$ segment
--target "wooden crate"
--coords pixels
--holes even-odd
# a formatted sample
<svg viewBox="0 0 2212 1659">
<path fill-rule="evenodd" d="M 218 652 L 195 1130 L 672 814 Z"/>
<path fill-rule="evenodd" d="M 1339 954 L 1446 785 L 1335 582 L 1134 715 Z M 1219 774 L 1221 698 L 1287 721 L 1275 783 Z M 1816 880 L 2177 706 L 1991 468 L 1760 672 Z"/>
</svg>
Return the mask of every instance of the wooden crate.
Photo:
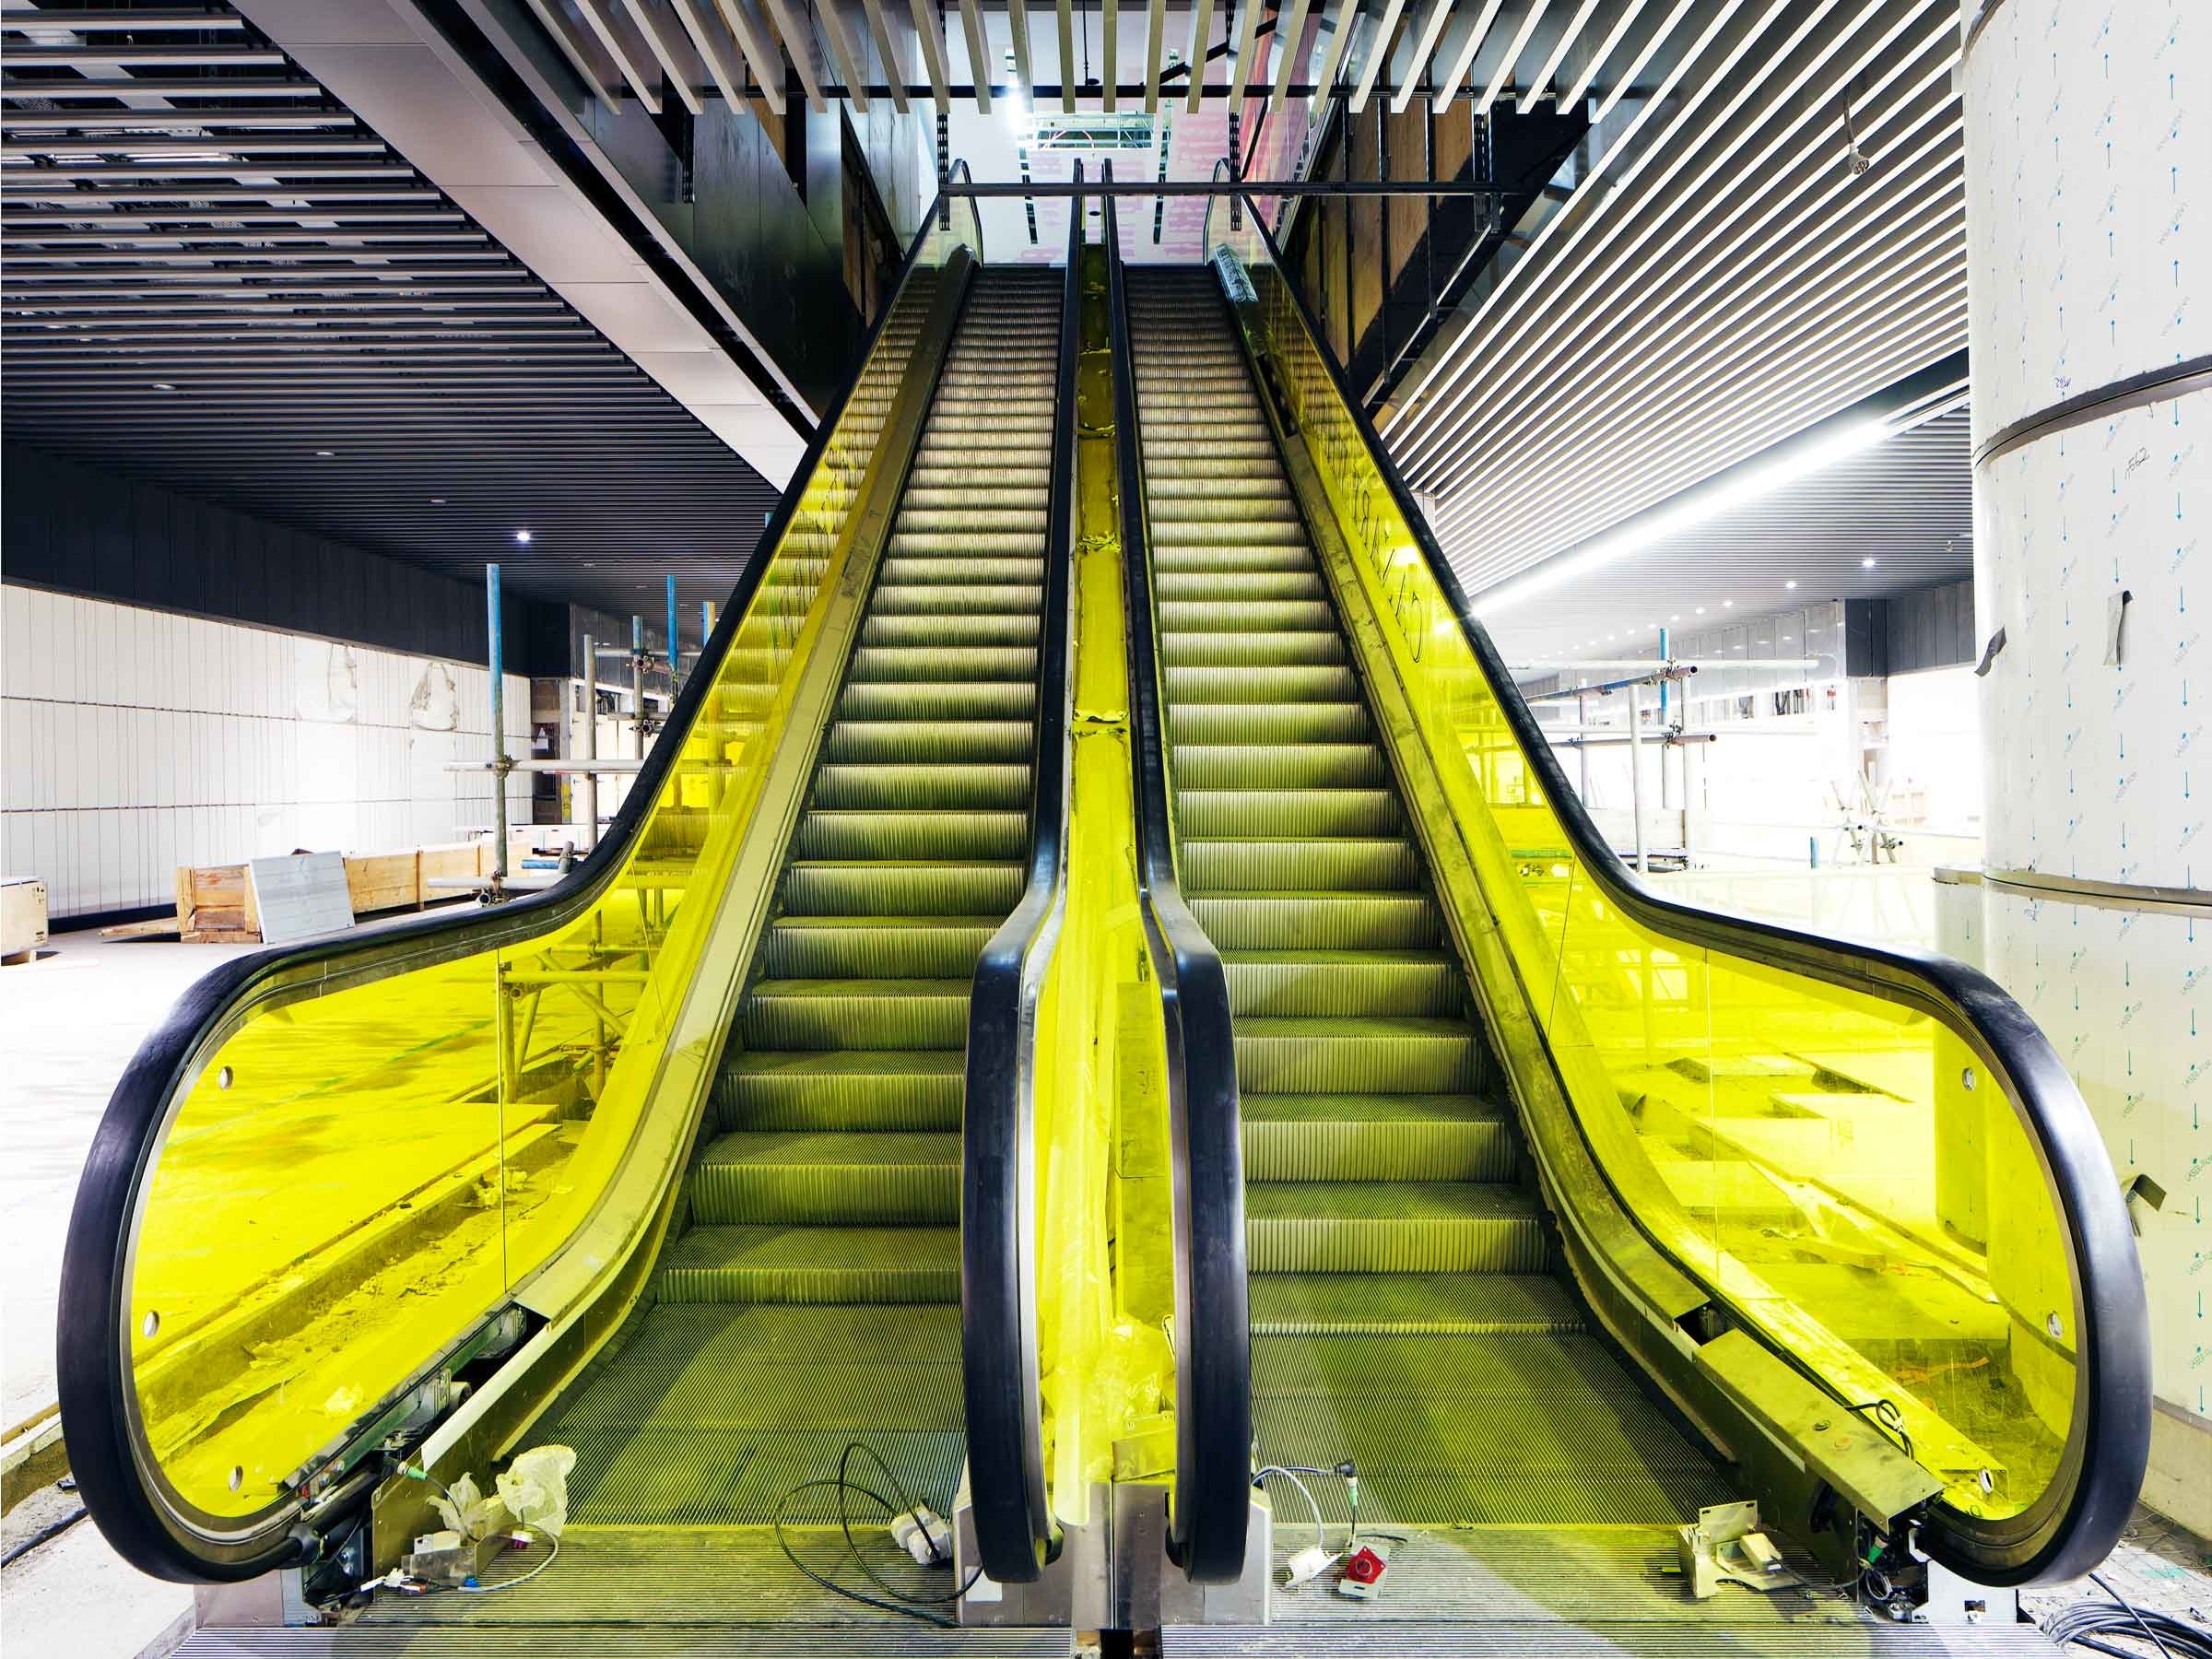
<svg viewBox="0 0 2212 1659">
<path fill-rule="evenodd" d="M 258 943 L 261 937 L 258 914 L 246 864 L 180 867 L 176 874 L 177 931 L 184 942 L 226 943 Z"/>
<path fill-rule="evenodd" d="M 475 879 L 489 875 L 488 843 L 474 841 L 425 847 L 392 853 L 347 855 L 344 862 L 351 909 L 357 917 L 400 909 L 416 909 L 464 896 L 457 888 L 437 885 L 441 879 Z M 175 931 L 185 943 L 260 943 L 260 920 L 246 864 L 180 867 L 176 874 L 177 910 L 174 923 L 159 920 L 103 930 L 110 936 L 142 935 Z"/>
</svg>

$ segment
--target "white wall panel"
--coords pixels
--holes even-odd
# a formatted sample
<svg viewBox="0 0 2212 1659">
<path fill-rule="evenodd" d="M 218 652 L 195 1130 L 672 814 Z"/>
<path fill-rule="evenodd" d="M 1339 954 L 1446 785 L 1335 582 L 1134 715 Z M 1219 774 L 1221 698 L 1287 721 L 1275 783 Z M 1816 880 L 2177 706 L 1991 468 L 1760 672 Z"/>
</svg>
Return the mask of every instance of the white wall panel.
<svg viewBox="0 0 2212 1659">
<path fill-rule="evenodd" d="M 371 852 L 456 839 L 461 826 L 491 819 L 489 779 L 443 771 L 447 760 L 488 755 L 488 676 L 482 666 L 419 658 L 9 585 L 0 587 L 0 756 L 6 874 L 43 877 L 54 918 L 171 902 L 176 865 L 231 862 L 300 847 Z M 509 675 L 504 694 L 510 736 L 528 737 L 528 680 Z M 524 775 L 510 782 L 511 816 L 528 821 L 531 782 Z"/>
</svg>

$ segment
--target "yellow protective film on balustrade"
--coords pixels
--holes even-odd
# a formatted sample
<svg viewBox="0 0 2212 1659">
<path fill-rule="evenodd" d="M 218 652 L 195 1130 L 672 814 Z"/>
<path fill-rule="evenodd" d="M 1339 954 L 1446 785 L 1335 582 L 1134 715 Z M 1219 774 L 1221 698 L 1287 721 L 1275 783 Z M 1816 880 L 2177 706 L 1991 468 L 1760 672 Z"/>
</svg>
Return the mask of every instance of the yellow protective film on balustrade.
<svg viewBox="0 0 2212 1659">
<path fill-rule="evenodd" d="M 218 1522 L 266 1511 L 573 1237 L 605 1194 L 648 1112 L 698 1108 L 654 1096 L 672 1020 L 685 999 L 850 546 L 848 528 L 935 294 L 936 270 L 975 235 L 972 212 L 959 212 L 923 248 L 688 728 L 661 735 L 680 752 L 613 877 L 582 912 L 500 948 L 471 950 L 467 930 L 423 942 L 411 959 L 280 968 L 234 1006 L 193 1070 L 145 1180 L 124 1311 L 143 1442 L 182 1508 Z"/>
<path fill-rule="evenodd" d="M 1547 1039 L 1550 1056 L 1508 1056 L 1555 1066 L 1584 1139 L 1630 1216 L 1733 1316 L 1896 1441 L 1943 1483 L 1947 1502 L 1974 1516 L 2006 1517 L 2030 1506 L 2052 1480 L 2068 1430 L 2076 1391 L 2073 1265 L 2053 1195 L 2006 1085 L 1909 985 L 1881 995 L 1668 936 L 1623 910 L 1618 862 L 1609 883 L 1589 870 L 1504 710 L 1451 596 L 1438 579 L 1341 395 L 1264 240 L 1217 212 L 1212 229 L 1237 257 L 1223 265 L 1242 319 L 1337 531 L 1324 562 L 1371 673 L 1391 675 L 1413 712 L 1423 764 L 1432 768 L 1453 822 L 1424 828 L 1464 845 L 1488 914 L 1462 934 L 1495 925 L 1519 983 L 1487 990 L 1520 995 Z M 1847 971 L 1853 952 L 1838 944 L 1832 960 Z"/>
</svg>

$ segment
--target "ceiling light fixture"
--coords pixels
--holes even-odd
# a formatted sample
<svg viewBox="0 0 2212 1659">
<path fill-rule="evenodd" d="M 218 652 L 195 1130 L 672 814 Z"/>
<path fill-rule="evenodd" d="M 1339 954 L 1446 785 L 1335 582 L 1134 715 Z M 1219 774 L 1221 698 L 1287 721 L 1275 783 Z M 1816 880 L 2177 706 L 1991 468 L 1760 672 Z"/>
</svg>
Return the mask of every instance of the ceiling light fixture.
<svg viewBox="0 0 2212 1659">
<path fill-rule="evenodd" d="M 1650 512 L 1630 526 L 1597 538 L 1504 582 L 1473 600 L 1472 607 L 1486 620 L 1570 581 L 1623 559 L 1831 466 L 1888 436 L 1888 428 L 1879 419 L 1849 422 L 1830 436 L 1766 465 L 1749 468 L 1729 482 L 1700 489 L 1678 506 Z"/>
<path fill-rule="evenodd" d="M 177 389 L 173 383 L 165 382 L 151 382 L 152 389 L 162 392 L 173 392 Z"/>
<path fill-rule="evenodd" d="M 1785 588 L 1791 590 L 1796 589 L 1799 584 L 1797 581 L 1793 579 L 1785 582 Z"/>
<path fill-rule="evenodd" d="M 528 546 L 532 540 L 532 532 L 527 529 L 518 529 L 515 533 L 515 539 L 518 545 Z"/>
<path fill-rule="evenodd" d="M 1862 558 L 1861 564 L 1862 569 L 1870 570 L 1877 568 L 1878 560 L 1873 557 Z"/>
<path fill-rule="evenodd" d="M 328 450 L 319 450 L 313 453 L 317 458 L 335 458 L 335 452 Z"/>
</svg>

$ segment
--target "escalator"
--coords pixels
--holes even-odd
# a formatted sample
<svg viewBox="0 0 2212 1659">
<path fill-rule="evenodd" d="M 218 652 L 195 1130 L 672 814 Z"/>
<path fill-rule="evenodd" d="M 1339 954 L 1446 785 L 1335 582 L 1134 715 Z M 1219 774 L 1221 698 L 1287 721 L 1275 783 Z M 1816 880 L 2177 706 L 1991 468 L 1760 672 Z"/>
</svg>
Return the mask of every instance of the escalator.
<svg viewBox="0 0 2212 1659">
<path fill-rule="evenodd" d="M 1160 663 L 1183 897 L 1224 961 L 1232 1016 L 1246 1187 L 1253 1429 L 1265 1460 L 1356 1462 L 1365 1512 L 1383 1524 L 1455 1525 L 1675 1524 L 1735 1494 L 1712 1463 L 1639 1390 L 1590 1331 L 1578 1301 L 1559 1279 L 1538 1201 L 1514 1179 L 1524 1158 L 1510 1099 L 1467 1000 L 1465 982 L 1213 271 L 1206 267 L 1132 271 L 1128 316 L 1158 599 Z"/>
<path fill-rule="evenodd" d="M 1041 971 L 1062 820 L 1073 330 L 1064 272 L 983 266 L 973 205 L 949 198 L 926 216 L 849 393 L 827 420 L 618 815 L 571 879 L 544 894 L 241 959 L 196 985 L 120 1084 L 81 1184 L 66 1258 L 60 1381 L 73 1460 L 88 1508 L 122 1555 L 144 1571 L 189 1583 L 283 1585 L 284 1613 L 348 1595 L 435 1529 L 431 1495 L 547 1443 L 572 1449 L 560 1567 L 512 1595 L 380 1595 L 347 1611 L 362 1640 L 430 1653 L 616 1620 L 631 1627 L 950 1618 L 949 1572 L 912 1565 L 860 1582 L 841 1540 L 913 1499 L 952 1516 L 958 1493 L 1032 1515 L 1035 1421 L 969 1423 L 970 1386 L 1022 1392 L 1018 1322 L 963 1329 L 962 1223 L 1020 1237 L 1028 1225 L 986 1187 L 962 1196 L 963 1134 L 996 1134 L 1033 1063 L 1021 1043 L 971 1043 L 971 1020 L 1004 1022 L 1005 982 Z M 251 1652 L 254 1637 L 223 1634 L 211 1651 Z"/>
<path fill-rule="evenodd" d="M 975 277 L 924 428 L 785 868 L 758 978 L 744 995 L 714 1091 L 715 1135 L 690 1171 L 689 1228 L 665 1248 L 653 1271 L 650 1310 L 541 1435 L 576 1450 L 571 1513 L 580 1526 L 629 1527 L 770 1526 L 784 1494 L 830 1471 L 856 1434 L 884 1455 L 911 1491 L 944 1498 L 958 1485 L 963 1458 L 958 1229 L 962 1059 L 974 965 L 1024 888 L 1060 305 L 1054 273 L 986 270 Z M 781 1507 L 793 1525 L 834 1524 L 836 1492 L 818 1487 Z"/>
</svg>

